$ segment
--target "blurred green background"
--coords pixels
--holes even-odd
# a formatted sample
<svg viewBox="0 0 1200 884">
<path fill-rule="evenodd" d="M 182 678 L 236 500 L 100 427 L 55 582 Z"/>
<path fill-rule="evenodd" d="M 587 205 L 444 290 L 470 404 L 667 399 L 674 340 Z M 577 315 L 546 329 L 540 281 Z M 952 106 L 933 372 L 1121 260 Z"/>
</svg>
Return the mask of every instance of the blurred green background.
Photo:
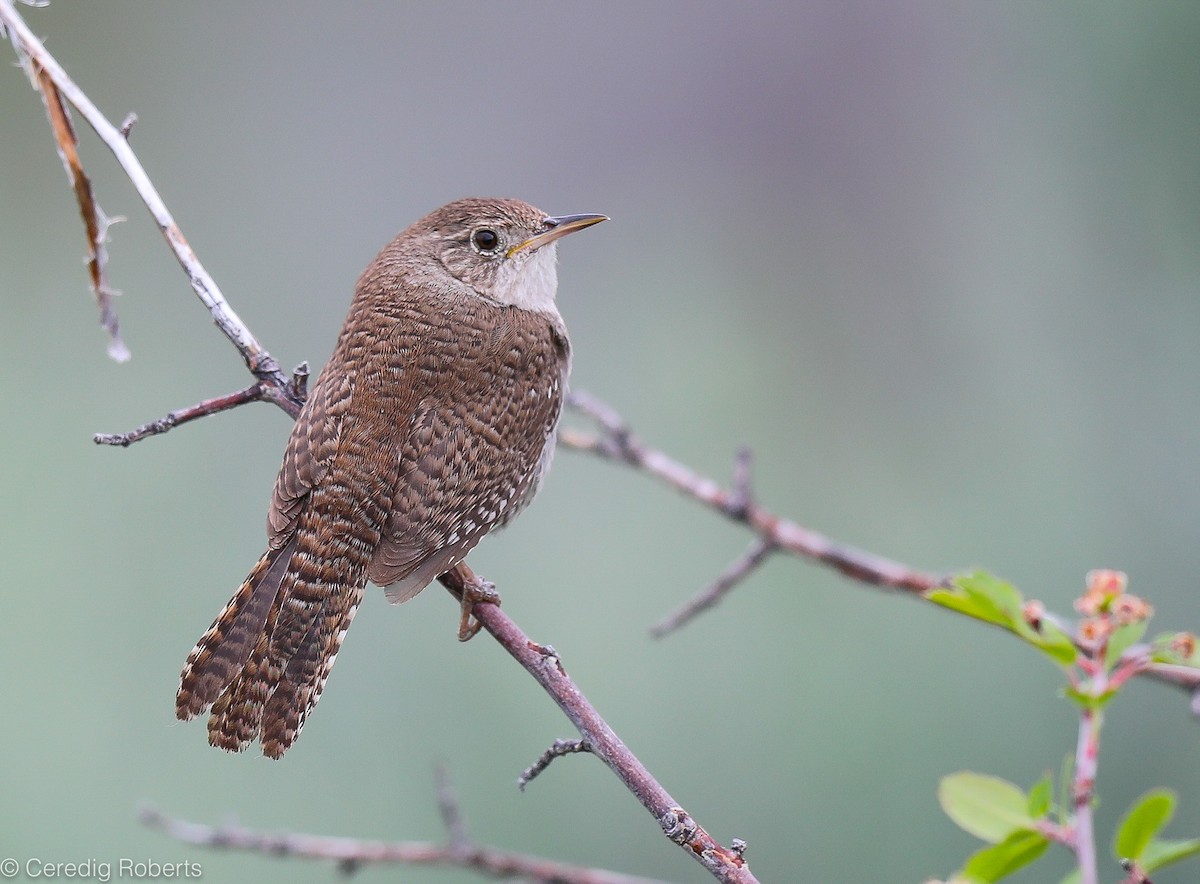
<svg viewBox="0 0 1200 884">
<path fill-rule="evenodd" d="M 929 570 L 987 566 L 1065 614 L 1090 567 L 1120 567 L 1157 608 L 1156 629 L 1200 628 L 1195 552 L 1200 531 L 1200 296 L 1200 5 L 1189 3 L 432 3 L 157 4 L 59 2 L 25 17 L 114 123 L 136 110 L 132 143 L 196 250 L 243 318 L 285 367 L 327 358 L 358 272 L 399 228 L 459 195 L 518 195 L 551 212 L 606 212 L 614 220 L 562 246 L 560 303 L 575 342 L 574 384 L 610 400 L 645 439 L 714 477 L 727 477 L 736 445 L 751 444 L 764 503 L 834 537 Z M 110 273 L 132 362 L 110 363 L 85 284 L 82 229 L 38 99 L 16 68 L 0 77 L 0 299 L 3 612 L 0 621 L 0 856 L 199 861 L 207 881 L 332 881 L 330 866 L 185 848 L 135 823 L 139 802 L 194 820 L 379 839 L 441 839 L 431 767 L 447 764 L 476 839 L 495 846 L 680 881 L 707 881 L 598 762 L 567 758 L 520 795 L 514 777 L 570 725 L 492 641 L 455 642 L 456 607 L 439 588 L 398 609 L 371 590 L 305 736 L 281 763 L 209 750 L 202 723 L 176 724 L 171 706 L 182 659 L 262 550 L 266 504 L 289 424 L 269 406 L 240 409 L 122 451 L 94 447 L 91 433 L 122 430 L 247 382 L 240 358 L 213 328 L 114 162 L 81 124 L 84 157 L 106 211 L 130 218 L 112 230 Z M 470 558 L 502 590 L 506 609 L 535 639 L 554 644 L 581 687 L 670 791 L 721 841 L 742 837 L 761 880 L 913 882 L 950 873 L 977 843 L 941 815 L 934 793 L 940 775 L 967 767 L 1029 784 L 1073 748 L 1076 723 L 1051 665 L 1007 636 L 794 560 L 776 559 L 714 611 L 669 640 L 651 641 L 646 628 L 706 583 L 746 546 L 746 534 L 640 475 L 563 451 L 540 499 L 518 524 Z M 1179 789 L 1182 809 L 1168 835 L 1200 835 L 1200 731 L 1180 693 L 1141 683 L 1111 707 L 1100 766 L 1098 824 L 1105 843 L 1125 806 L 1152 785 Z M 474 881 L 462 872 L 365 868 L 356 881 Z M 1017 881 L 1056 881 L 1070 866 L 1062 850 Z M 1156 884 L 1197 880 L 1197 863 L 1155 876 Z"/>
</svg>

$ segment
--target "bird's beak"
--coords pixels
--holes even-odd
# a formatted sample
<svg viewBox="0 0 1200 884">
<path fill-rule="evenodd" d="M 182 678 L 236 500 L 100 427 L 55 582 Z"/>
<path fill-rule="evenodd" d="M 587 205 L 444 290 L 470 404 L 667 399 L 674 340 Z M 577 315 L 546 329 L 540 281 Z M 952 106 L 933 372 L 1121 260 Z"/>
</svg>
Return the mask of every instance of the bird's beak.
<svg viewBox="0 0 1200 884">
<path fill-rule="evenodd" d="M 606 215 L 598 214 L 576 214 L 570 215 L 546 217 L 545 222 L 549 227 L 546 231 L 513 246 L 507 252 L 505 257 L 511 257 L 519 252 L 527 250 L 532 251 L 557 240 L 568 234 L 591 226 L 609 219 Z"/>
</svg>

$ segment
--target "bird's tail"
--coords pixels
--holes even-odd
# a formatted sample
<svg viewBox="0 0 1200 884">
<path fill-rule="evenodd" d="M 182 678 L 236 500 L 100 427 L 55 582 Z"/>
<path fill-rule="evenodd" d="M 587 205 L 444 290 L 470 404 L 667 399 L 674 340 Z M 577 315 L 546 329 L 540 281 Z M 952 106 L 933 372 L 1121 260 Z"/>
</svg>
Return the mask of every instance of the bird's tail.
<svg viewBox="0 0 1200 884">
<path fill-rule="evenodd" d="M 265 755 L 278 759 L 295 742 L 306 718 L 318 700 L 362 596 L 366 581 L 366 564 L 378 535 L 364 538 L 360 527 L 347 524 L 322 524 L 322 531 L 314 530 L 311 510 L 301 516 L 291 539 L 281 549 L 267 551 L 186 660 L 176 701 L 177 718 L 190 719 L 212 705 L 208 729 L 210 744 L 228 751 L 240 751 L 260 737 Z"/>
<path fill-rule="evenodd" d="M 205 711 L 246 665 L 263 632 L 294 551 L 294 540 L 280 549 L 268 549 L 189 654 L 183 669 L 176 699 L 176 716 L 181 720 L 188 720 Z"/>
</svg>

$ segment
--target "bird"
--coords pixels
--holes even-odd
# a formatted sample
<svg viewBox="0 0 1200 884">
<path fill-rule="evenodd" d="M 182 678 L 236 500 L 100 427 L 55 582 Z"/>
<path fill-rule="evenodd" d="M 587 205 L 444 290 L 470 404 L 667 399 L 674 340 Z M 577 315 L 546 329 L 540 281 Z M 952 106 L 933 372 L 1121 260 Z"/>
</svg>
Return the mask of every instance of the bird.
<svg viewBox="0 0 1200 884">
<path fill-rule="evenodd" d="M 176 717 L 186 721 L 209 710 L 209 744 L 236 753 L 259 741 L 264 755 L 277 760 L 294 744 L 320 696 L 369 581 L 384 588 L 387 600 L 398 605 L 458 565 L 485 535 L 511 521 L 535 496 L 551 461 L 571 364 L 571 342 L 556 303 L 558 239 L 608 219 L 599 213 L 553 216 L 515 199 L 466 198 L 437 209 L 399 233 L 363 271 L 333 352 L 304 403 L 289 439 L 268 508 L 268 548 L 185 660 L 176 697 Z M 482 580 L 464 599 L 459 638 L 473 634 L 468 611 L 476 600 L 499 601 Z"/>
</svg>

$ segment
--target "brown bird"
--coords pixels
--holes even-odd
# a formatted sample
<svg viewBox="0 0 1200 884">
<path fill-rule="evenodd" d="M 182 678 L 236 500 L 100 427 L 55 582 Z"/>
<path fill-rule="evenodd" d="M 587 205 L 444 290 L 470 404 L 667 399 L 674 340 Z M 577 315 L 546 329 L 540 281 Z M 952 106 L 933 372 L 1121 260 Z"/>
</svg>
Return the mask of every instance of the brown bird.
<svg viewBox="0 0 1200 884">
<path fill-rule="evenodd" d="M 176 717 L 185 721 L 212 707 L 208 730 L 211 745 L 237 752 L 259 738 L 265 755 L 277 759 L 293 744 L 320 695 L 368 580 L 385 588 L 388 601 L 401 603 L 459 564 L 484 535 L 510 521 L 534 497 L 550 461 L 570 366 L 570 343 L 556 304 L 556 240 L 606 219 L 599 214 L 552 217 L 523 202 L 505 199 L 464 199 L 440 208 L 400 233 L 363 272 L 334 352 L 307 400 L 291 433 L 268 513 L 268 549 L 187 658 L 176 700 Z M 460 637 L 469 637 L 466 599 Z"/>
</svg>

